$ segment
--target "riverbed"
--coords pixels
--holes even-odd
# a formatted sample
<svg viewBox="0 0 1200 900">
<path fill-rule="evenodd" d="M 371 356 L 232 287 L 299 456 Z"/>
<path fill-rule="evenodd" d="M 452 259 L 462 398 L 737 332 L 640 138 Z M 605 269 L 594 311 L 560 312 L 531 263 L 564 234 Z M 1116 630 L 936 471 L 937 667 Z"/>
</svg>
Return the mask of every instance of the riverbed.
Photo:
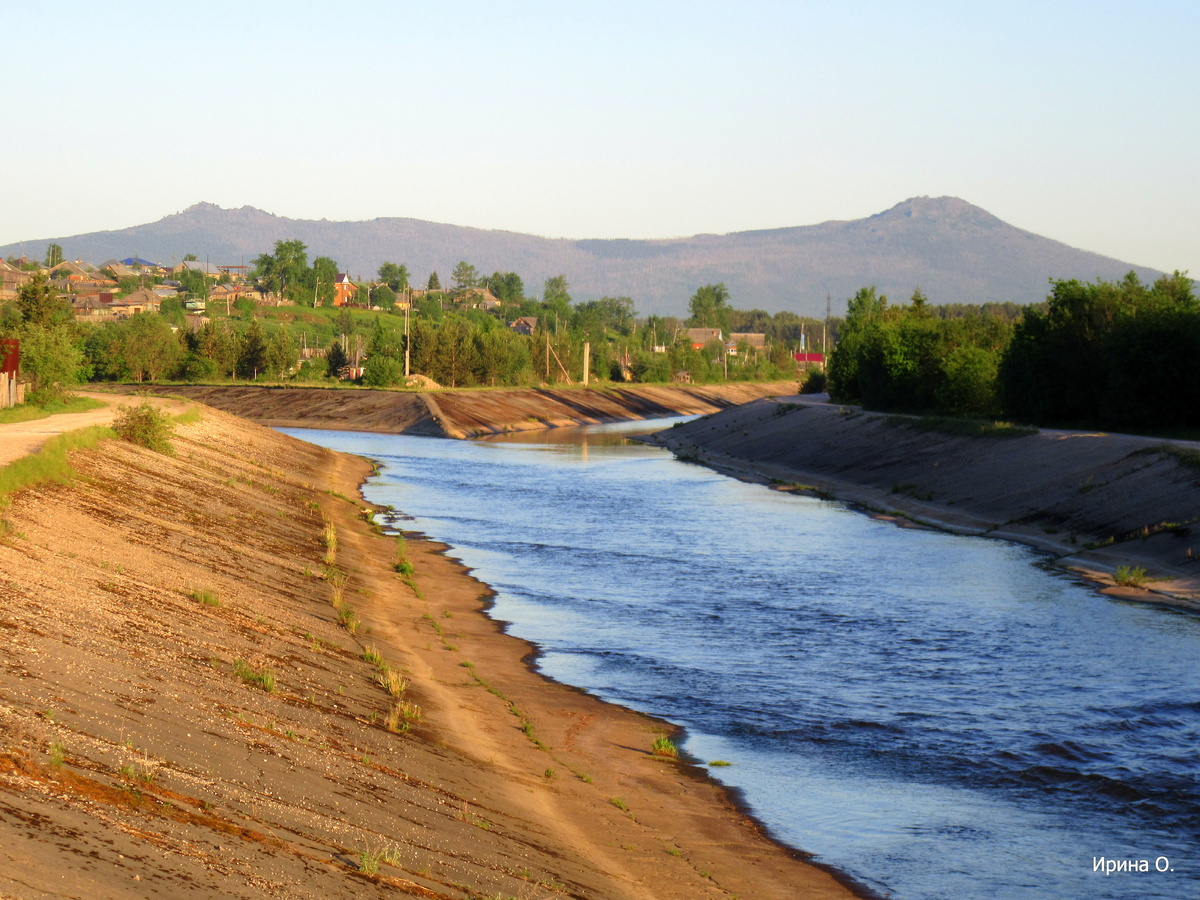
<svg viewBox="0 0 1200 900">
<path fill-rule="evenodd" d="M 290 430 L 297 437 L 378 460 L 381 472 L 364 488 L 368 498 L 410 517 L 396 524 L 442 541 L 498 593 L 491 614 L 543 650 L 537 664 L 546 675 L 686 727 L 686 750 L 734 789 L 777 838 L 843 870 L 881 894 L 905 898 L 975 897 L 1184 898 L 1200 890 L 1194 847 L 1200 834 L 1200 673 L 1196 665 L 1200 620 L 1185 613 L 1114 601 L 1045 566 L 1031 550 L 1008 543 L 894 527 L 832 503 L 733 480 L 624 438 L 648 423 L 627 423 L 466 442 L 421 437 Z M 1111 876 L 1095 869 L 1100 858 L 1135 862 Z"/>
</svg>

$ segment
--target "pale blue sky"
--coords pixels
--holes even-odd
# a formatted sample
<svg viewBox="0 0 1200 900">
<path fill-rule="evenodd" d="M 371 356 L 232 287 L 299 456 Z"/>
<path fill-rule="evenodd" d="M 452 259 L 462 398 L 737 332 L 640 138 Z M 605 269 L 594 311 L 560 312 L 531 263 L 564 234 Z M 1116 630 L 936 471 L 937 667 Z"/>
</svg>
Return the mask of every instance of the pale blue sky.
<svg viewBox="0 0 1200 900">
<path fill-rule="evenodd" d="M 559 237 L 661 237 L 797 225 L 869 216 L 913 195 L 958 195 L 1021 228 L 1130 262 L 1200 275 L 1200 117 L 1198 113 L 1200 2 L 753 2 L 310 2 L 170 2 L 53 3 L 6 21 L 0 66 L 8 122 L 0 149 L 0 244 L 143 224 L 205 200 L 230 208 L 249 204 L 288 217 L 346 219 L 401 216 Z"/>
</svg>

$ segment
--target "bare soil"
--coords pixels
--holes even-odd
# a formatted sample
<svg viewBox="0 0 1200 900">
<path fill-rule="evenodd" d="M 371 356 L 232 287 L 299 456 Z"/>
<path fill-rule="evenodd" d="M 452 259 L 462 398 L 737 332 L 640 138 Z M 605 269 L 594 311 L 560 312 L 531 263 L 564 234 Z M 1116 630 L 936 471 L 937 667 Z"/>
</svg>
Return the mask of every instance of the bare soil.
<svg viewBox="0 0 1200 900">
<path fill-rule="evenodd" d="M 197 423 L 178 428 L 173 458 L 114 440 L 72 456 L 78 479 L 25 490 L 5 512 L 0 543 L 0 897 L 218 897 L 637 898 L 829 898 L 854 896 L 833 877 L 771 842 L 722 790 L 685 764 L 652 757 L 650 743 L 668 726 L 539 677 L 526 664 L 532 648 L 506 635 L 483 612 L 489 591 L 432 543 L 410 534 L 404 553 L 416 568 L 410 581 L 395 571 L 397 543 L 374 528 L 357 489 L 370 470 L 366 462 L 309 445 L 208 408 Z M 363 654 L 370 646 L 407 679 L 405 718 Z M 353 631 L 341 624 L 332 602 L 339 590 L 359 622 Z M 331 567 L 325 566 L 327 522 L 338 537 Z"/>
<path fill-rule="evenodd" d="M 1034 430 L 993 437 L 964 436 L 939 432 L 917 418 L 879 415 L 798 396 L 760 400 L 649 437 L 679 455 L 740 477 L 773 483 L 780 490 L 802 489 L 843 500 L 908 527 L 924 525 L 1025 543 L 1052 556 L 1059 565 L 1098 581 L 1107 593 L 1132 599 L 1166 603 L 1200 611 L 1200 468 L 1188 461 L 1199 459 L 1200 443 L 1093 432 Z M 1121 566 L 1146 569 L 1148 582 L 1142 588 L 1115 584 L 1114 571 Z"/>
</svg>

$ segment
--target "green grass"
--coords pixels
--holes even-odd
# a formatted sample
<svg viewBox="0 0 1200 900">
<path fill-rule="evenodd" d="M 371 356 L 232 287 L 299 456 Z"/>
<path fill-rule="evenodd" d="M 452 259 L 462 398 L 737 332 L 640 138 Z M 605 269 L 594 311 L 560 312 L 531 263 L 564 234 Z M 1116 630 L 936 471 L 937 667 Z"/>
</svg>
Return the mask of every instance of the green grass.
<svg viewBox="0 0 1200 900">
<path fill-rule="evenodd" d="M 709 762 L 709 767 L 728 767 L 732 765 L 732 763 L 728 761 L 724 760 L 713 760 Z"/>
<path fill-rule="evenodd" d="M 666 735 L 661 735 L 654 740 L 651 746 L 651 754 L 658 757 L 674 760 L 678 759 L 678 748 Z"/>
<path fill-rule="evenodd" d="M 1164 455 L 1172 457 L 1181 464 L 1190 468 L 1200 469 L 1200 450 L 1196 450 L 1172 445 L 1162 445 L 1159 449 Z"/>
<path fill-rule="evenodd" d="M 0 409 L 0 424 L 17 423 L 36 420 L 62 414 L 79 413 L 103 407 L 105 403 L 90 398 L 70 397 L 65 399 L 52 400 L 41 404 L 28 403 L 7 409 Z"/>
<path fill-rule="evenodd" d="M 115 432 L 108 427 L 92 426 L 50 437 L 38 452 L 21 458 L 0 469 L 0 497 L 6 497 L 18 491 L 47 482 L 67 482 L 77 475 L 69 460 L 69 451 L 94 448 L 102 440 L 116 438 Z"/>
<path fill-rule="evenodd" d="M 221 606 L 221 602 L 218 595 L 215 592 L 207 590 L 194 590 L 189 595 L 190 599 L 202 604 L 215 607 Z"/>
<path fill-rule="evenodd" d="M 1038 432 L 1037 427 L 1017 425 L 1006 421 L 938 416 L 893 416 L 885 416 L 883 420 L 888 426 L 909 428 L 918 431 L 933 432 L 952 436 L 999 439 L 1009 439 L 1032 435 Z"/>
<path fill-rule="evenodd" d="M 255 686 L 268 693 L 274 692 L 275 687 L 275 675 L 267 666 L 257 670 L 245 660 L 239 659 L 233 663 L 233 672 L 246 683 Z"/>
<path fill-rule="evenodd" d="M 612 805 L 624 812 L 628 812 L 629 809 L 626 803 L 619 797 L 613 797 L 608 800 Z"/>
</svg>

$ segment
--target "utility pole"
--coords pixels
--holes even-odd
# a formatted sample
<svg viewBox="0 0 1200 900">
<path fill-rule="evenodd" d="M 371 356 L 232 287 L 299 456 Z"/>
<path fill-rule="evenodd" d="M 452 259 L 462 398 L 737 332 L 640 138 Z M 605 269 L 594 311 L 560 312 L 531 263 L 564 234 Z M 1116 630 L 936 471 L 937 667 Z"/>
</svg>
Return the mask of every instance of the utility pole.
<svg viewBox="0 0 1200 900">
<path fill-rule="evenodd" d="M 589 383 L 590 355 L 590 342 L 585 341 L 583 345 L 583 386 L 587 387 Z"/>
<path fill-rule="evenodd" d="M 410 348 L 409 325 L 409 318 L 411 310 L 411 287 L 406 287 L 407 301 L 405 311 L 405 349 L 404 372 L 406 380 L 410 375 Z"/>
<path fill-rule="evenodd" d="M 822 370 L 824 371 L 827 365 L 828 357 L 828 329 L 831 310 L 831 303 L 830 294 L 827 292 L 826 314 L 823 327 L 822 351 L 823 357 Z"/>
</svg>

